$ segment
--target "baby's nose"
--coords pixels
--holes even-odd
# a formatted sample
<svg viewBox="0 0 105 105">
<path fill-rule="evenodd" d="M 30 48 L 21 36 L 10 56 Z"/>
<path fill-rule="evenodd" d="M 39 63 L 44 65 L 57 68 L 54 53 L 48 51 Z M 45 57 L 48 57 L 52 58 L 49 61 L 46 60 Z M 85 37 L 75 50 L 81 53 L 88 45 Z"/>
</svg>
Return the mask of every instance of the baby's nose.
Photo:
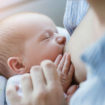
<svg viewBox="0 0 105 105">
<path fill-rule="evenodd" d="M 56 38 L 57 42 L 57 43 L 61 44 L 65 44 L 66 40 L 66 37 L 64 36 L 59 36 Z"/>
</svg>

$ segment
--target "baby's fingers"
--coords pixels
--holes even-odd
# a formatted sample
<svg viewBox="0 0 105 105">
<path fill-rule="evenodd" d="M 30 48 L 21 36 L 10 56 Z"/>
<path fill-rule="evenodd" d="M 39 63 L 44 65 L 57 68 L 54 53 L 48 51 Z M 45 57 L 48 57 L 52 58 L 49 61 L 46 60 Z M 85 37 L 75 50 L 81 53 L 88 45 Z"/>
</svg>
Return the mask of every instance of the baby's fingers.
<svg viewBox="0 0 105 105">
<path fill-rule="evenodd" d="M 31 93 L 32 93 L 33 88 L 32 85 L 32 81 L 30 75 L 31 74 L 26 73 L 28 74 L 24 74 L 22 77 L 21 83 L 22 89 L 22 91 L 25 97 L 26 97 Z"/>
<path fill-rule="evenodd" d="M 65 59 L 67 55 L 67 53 L 65 53 L 60 62 L 57 69 L 58 71 L 62 71 L 64 65 Z"/>
<path fill-rule="evenodd" d="M 62 55 L 58 55 L 54 63 L 57 67 L 58 66 L 62 58 Z"/>
<path fill-rule="evenodd" d="M 70 78 L 71 80 L 73 76 L 75 70 L 73 64 L 71 64 L 70 69 L 68 73 L 68 75 Z"/>
<path fill-rule="evenodd" d="M 54 63 L 48 60 L 46 60 L 42 62 L 41 65 L 44 75 L 44 77 L 46 80 L 46 84 L 48 85 L 52 85 L 52 86 L 59 82 L 58 75 L 56 69 L 56 67 Z"/>
<path fill-rule="evenodd" d="M 15 86 L 8 86 L 6 90 L 7 99 L 8 99 L 11 105 L 21 105 L 20 102 L 21 102 L 21 98 L 17 93 L 17 87 Z"/>
<path fill-rule="evenodd" d="M 69 74 L 68 73 L 70 69 L 71 59 L 69 54 L 66 55 L 68 56 L 66 56 L 63 68 L 63 71 L 61 71 L 65 74 Z"/>
</svg>

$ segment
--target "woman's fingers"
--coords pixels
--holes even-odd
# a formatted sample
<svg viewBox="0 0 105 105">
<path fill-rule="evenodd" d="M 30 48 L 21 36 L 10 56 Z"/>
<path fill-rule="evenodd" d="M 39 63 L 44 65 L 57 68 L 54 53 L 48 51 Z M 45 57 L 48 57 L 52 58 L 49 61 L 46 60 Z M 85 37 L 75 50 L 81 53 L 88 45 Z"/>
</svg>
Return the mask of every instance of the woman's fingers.
<svg viewBox="0 0 105 105">
<path fill-rule="evenodd" d="M 41 64 L 41 66 L 43 70 L 44 74 L 47 84 L 47 85 L 52 84 L 54 85 L 56 82 L 57 84 L 58 78 L 56 65 L 52 62 L 48 60 L 45 61 L 44 60 Z"/>
<path fill-rule="evenodd" d="M 31 78 L 30 74 L 26 73 L 28 74 L 24 74 L 22 77 L 21 83 L 23 95 L 26 96 L 27 96 L 32 93 L 33 89 L 32 81 Z"/>
<path fill-rule="evenodd" d="M 33 66 L 31 69 L 30 75 L 31 75 L 32 82 L 34 90 L 37 90 L 41 88 L 44 88 L 45 84 L 45 82 L 46 82 L 44 77 L 42 68 L 39 66 Z"/>
<path fill-rule="evenodd" d="M 17 104 L 20 105 L 21 101 L 21 97 L 17 94 L 17 86 L 11 86 L 13 85 L 9 86 L 8 86 L 6 90 L 7 99 L 8 99 L 11 105 L 17 105 Z M 17 102 L 18 103 L 16 103 L 16 102 Z"/>
</svg>

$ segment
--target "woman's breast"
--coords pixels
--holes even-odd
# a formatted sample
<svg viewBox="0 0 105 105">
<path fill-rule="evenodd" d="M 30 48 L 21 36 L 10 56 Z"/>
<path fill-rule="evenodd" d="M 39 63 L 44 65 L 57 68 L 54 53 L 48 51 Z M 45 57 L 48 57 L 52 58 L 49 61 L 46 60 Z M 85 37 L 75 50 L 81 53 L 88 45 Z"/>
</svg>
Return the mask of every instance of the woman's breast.
<svg viewBox="0 0 105 105">
<path fill-rule="evenodd" d="M 85 65 L 81 60 L 81 58 L 80 58 L 82 54 L 85 50 L 87 48 L 97 40 L 102 34 L 102 30 L 104 30 L 103 26 L 102 28 L 98 21 L 96 17 L 96 16 L 93 11 L 90 10 L 86 16 L 85 16 L 83 20 L 80 24 L 76 29 L 72 35 L 69 42 L 66 46 L 66 51 L 70 53 L 71 57 L 71 60 L 74 65 L 75 69 L 75 79 L 79 82 L 80 82 L 86 79 L 86 69 Z"/>
</svg>

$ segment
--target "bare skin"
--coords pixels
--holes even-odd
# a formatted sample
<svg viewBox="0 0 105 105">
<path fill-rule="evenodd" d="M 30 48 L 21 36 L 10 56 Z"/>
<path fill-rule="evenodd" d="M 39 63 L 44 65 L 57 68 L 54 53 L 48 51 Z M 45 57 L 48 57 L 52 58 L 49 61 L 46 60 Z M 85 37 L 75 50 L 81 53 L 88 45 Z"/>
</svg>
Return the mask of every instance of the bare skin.
<svg viewBox="0 0 105 105">
<path fill-rule="evenodd" d="M 93 10 L 89 10 L 88 14 L 87 15 L 79 26 L 74 33 L 74 34 L 71 39 L 69 45 L 68 43 L 68 48 L 65 50 L 69 51 L 72 57 L 71 58 L 72 61 L 75 66 L 76 70 L 75 77 L 78 82 L 80 82 L 86 79 L 86 73 L 85 68 L 83 64 L 80 59 L 81 52 L 82 54 L 85 48 L 86 48 L 97 40 L 103 35 L 105 28 L 101 22 L 103 22 L 98 20 L 101 18 L 97 18 L 97 17 Z M 14 92 L 12 92 L 12 88 L 8 88 L 7 94 L 8 94 L 10 99 L 12 103 L 14 102 L 13 100 L 13 96 L 17 96 L 16 90 L 16 88 Z M 55 94 L 53 98 L 53 99 L 55 98 L 54 102 L 58 103 L 57 104 L 53 103 L 53 105 L 62 105 L 60 102 L 61 102 L 62 98 L 62 97 L 59 97 L 60 98 L 61 98 L 61 100 L 55 100 L 58 99 L 58 97 L 56 99 Z M 48 98 L 47 103 L 46 100 L 43 101 L 46 103 L 46 104 L 43 105 L 48 105 L 49 101 L 52 102 L 50 99 L 53 97 L 49 97 L 49 100 Z M 100 0 L 93 1 L 95 0 L 89 0 L 90 3 L 96 2 L 97 5 L 99 1 Z M 55 91 L 53 88 L 53 91 L 47 92 L 47 94 L 45 96 L 48 96 L 48 92 L 51 96 L 51 94 L 54 95 L 52 94 L 54 93 L 50 93 Z M 71 93 L 76 89 L 72 89 L 72 91 L 70 90 L 68 90 L 67 94 L 70 93 Z M 84 75 L 83 77 L 81 77 L 81 74 L 82 76 L 81 71 Z M 63 93 L 61 92 L 58 88 L 58 92 L 59 92 Z M 40 101 L 40 105 L 41 105 L 41 102 L 44 102 L 42 101 L 44 100 Z M 94 8 L 94 7 L 93 5 L 94 10 L 96 11 L 98 11 Z M 10 96 L 9 94 L 9 90 L 11 94 Z M 41 97 L 41 94 L 39 94 L 39 97 Z M 70 98 L 73 95 L 69 95 Z M 31 105 L 37 105 L 35 104 L 30 104 Z M 63 105 L 67 105 L 68 104 L 63 104 Z M 46 98 L 44 97 L 42 98 L 44 99 Z M 33 102 L 31 100 L 31 102 L 29 101 L 31 103 Z M 102 3 L 104 3 L 104 0 L 103 1 Z M 25 85 L 24 88 L 22 89 L 25 89 Z M 17 103 L 13 104 L 14 105 L 17 105 L 15 104 Z M 100 4 L 99 8 L 101 6 Z M 28 104 L 26 104 L 26 105 L 30 105 Z M 79 73 L 80 71 L 80 74 L 77 73 Z M 97 13 L 99 12 L 95 12 Z M 47 76 L 49 76 L 48 74 Z M 59 87 L 58 85 L 57 87 Z M 21 102 L 20 100 L 19 102 Z M 59 103 L 57 102 L 59 101 Z M 63 101 L 62 103 L 64 103 Z M 21 103 L 20 105 L 22 105 Z M 97 6 L 96 7 L 97 9 Z M 85 26 L 87 27 L 84 27 Z M 70 50 L 67 50 L 68 49 Z M 16 103 L 16 100 L 15 101 Z"/>
<path fill-rule="evenodd" d="M 105 25 L 105 11 L 104 13 L 105 7 L 105 0 L 88 0 L 88 2 L 89 2 L 91 6 L 94 10 L 98 17 L 100 22 L 101 22 L 101 24 Z"/>
<path fill-rule="evenodd" d="M 70 55 L 66 53 L 63 57 L 61 56 L 56 56 L 63 53 L 63 51 L 66 39 L 62 36 L 58 36 L 58 35 L 55 24 L 47 17 L 42 15 L 34 14 L 30 13 L 32 14 L 25 14 L 17 15 L 13 16 L 5 21 L 5 24 L 10 26 L 10 27 L 14 26 L 16 33 L 18 30 L 19 35 L 18 36 L 21 35 L 20 40 L 23 36 L 24 41 L 25 39 L 24 49 L 24 53 L 21 53 L 20 56 L 14 55 L 9 57 L 8 60 L 8 64 L 11 70 L 12 71 L 16 72 L 18 74 L 28 73 L 30 72 L 30 68 L 34 65 L 40 65 L 40 62 L 46 59 L 52 60 L 53 61 L 56 59 L 55 63 L 57 67 L 57 71 L 59 75 L 60 81 L 64 91 L 66 93 L 69 88 L 71 85 L 72 79 L 74 72 L 74 68 L 72 64 L 71 65 L 71 60 Z M 19 33 L 25 32 L 26 33 L 22 35 Z M 13 36 L 17 36 L 17 35 L 18 34 L 13 34 Z M 20 23 L 22 23 L 21 27 L 20 28 Z M 25 17 L 24 19 L 22 18 Z M 11 34 L 12 36 L 12 31 Z M 12 41 L 12 38 L 11 39 Z"/>
<path fill-rule="evenodd" d="M 57 67 L 53 62 L 49 61 L 43 61 L 40 66 L 33 66 L 31 69 L 31 71 L 29 75 L 28 73 L 23 75 L 21 82 L 23 94 L 24 97 L 18 95 L 17 92 L 17 90 L 20 88 L 17 86 L 11 86 L 7 87 L 6 93 L 8 98 L 10 101 L 11 105 L 44 105 L 48 104 L 53 105 L 67 105 L 71 97 L 74 93 L 78 87 L 75 85 L 71 86 L 68 90 L 66 99 L 64 98 L 64 94 L 63 89 L 59 80 L 59 76 L 56 70 L 57 68 Z M 57 60 L 58 61 L 57 59 L 55 63 L 57 64 Z M 64 71 L 68 69 L 63 69 Z M 56 102 L 55 100 L 54 98 L 56 98 Z M 73 71 L 72 69 L 71 71 Z"/>
<path fill-rule="evenodd" d="M 56 68 L 55 64 L 54 64 L 50 61 L 45 61 L 41 63 L 41 66 L 36 66 L 31 68 L 31 70 L 30 74 L 26 74 L 23 76 L 22 83 L 22 88 L 24 96 L 25 97 L 19 97 L 16 91 L 17 91 L 17 88 L 15 87 L 8 87 L 7 91 L 7 95 L 11 103 L 11 105 L 47 105 L 45 104 L 52 105 L 67 105 L 67 104 L 64 98 L 63 91 L 63 90 L 60 84 L 56 70 Z M 54 96 L 55 98 L 55 99 L 53 98 Z M 56 102 L 55 100 L 56 98 Z"/>
<path fill-rule="evenodd" d="M 70 53 L 71 57 L 71 60 L 74 65 L 75 69 L 75 80 L 79 83 L 85 80 L 86 78 L 86 70 L 85 66 L 81 60 L 80 58 L 81 54 L 85 51 L 85 49 L 95 42 L 97 40 L 103 35 L 105 28 L 100 22 L 98 18 L 97 17 L 97 16 L 92 9 L 90 9 L 87 14 L 84 18 L 80 25 L 77 27 L 72 36 L 70 39 L 69 43 L 66 46 L 66 52 Z"/>
<path fill-rule="evenodd" d="M 73 76 L 74 74 L 74 67 L 72 63 L 71 62 L 70 55 L 66 53 L 65 53 L 63 57 L 60 55 L 56 58 L 55 63 L 57 66 L 57 70 L 61 83 L 62 86 L 65 93 L 67 93 L 68 90 L 71 85 Z"/>
</svg>

